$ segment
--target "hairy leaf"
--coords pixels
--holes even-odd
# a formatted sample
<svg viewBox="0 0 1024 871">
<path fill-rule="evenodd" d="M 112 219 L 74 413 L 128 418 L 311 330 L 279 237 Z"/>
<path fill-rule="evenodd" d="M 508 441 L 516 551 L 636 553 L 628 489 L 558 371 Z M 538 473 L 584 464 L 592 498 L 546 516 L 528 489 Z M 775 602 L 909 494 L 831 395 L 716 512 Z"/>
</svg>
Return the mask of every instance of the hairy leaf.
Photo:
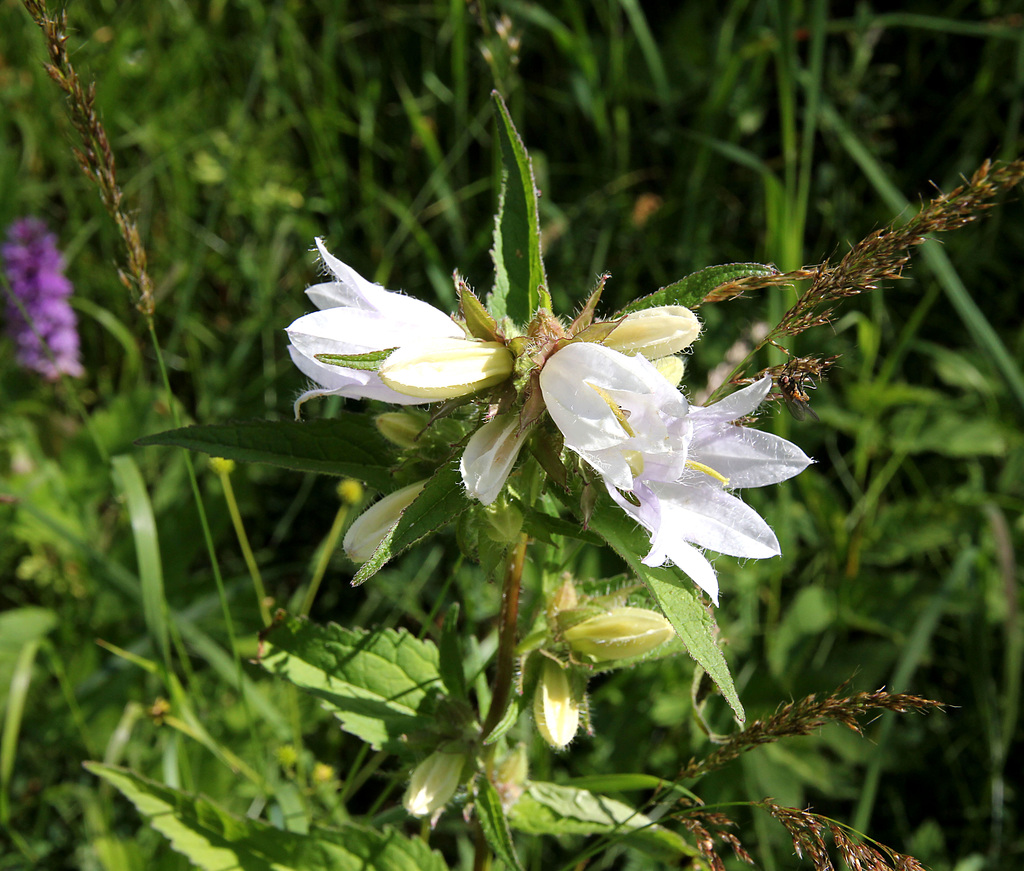
<svg viewBox="0 0 1024 871">
<path fill-rule="evenodd" d="M 581 789 L 544 782 L 536 782 L 531 784 L 509 813 L 509 821 L 512 827 L 527 834 L 629 836 L 638 846 L 665 858 L 682 855 L 696 857 L 701 854 L 678 833 L 652 823 L 651 819 L 625 803 Z"/>
<path fill-rule="evenodd" d="M 655 568 L 644 565 L 639 555 L 649 548 L 645 533 L 623 512 L 608 499 L 600 499 L 590 519 L 590 528 L 604 539 L 627 563 L 655 598 L 691 656 L 700 664 L 715 683 L 741 723 L 746 719 L 726 661 L 716 641 L 714 619 L 701 599 L 693 582 L 674 566 Z"/>
<path fill-rule="evenodd" d="M 338 829 L 313 828 L 306 834 L 278 829 L 265 822 L 231 814 L 207 800 L 141 777 L 125 769 L 87 762 L 84 767 L 114 786 L 131 801 L 152 826 L 169 840 L 173 849 L 187 857 L 192 864 L 207 871 L 238 869 L 245 871 L 383 871 L 445 871 L 446 866 L 442 858 L 419 839 L 410 839 L 391 829 L 376 830 L 350 824 Z"/>
<path fill-rule="evenodd" d="M 511 869 L 522 871 L 523 867 L 516 854 L 508 821 L 502 808 L 501 801 L 496 789 L 487 777 L 479 777 L 476 795 L 476 812 L 487 842 L 495 856 L 499 858 Z"/>
<path fill-rule="evenodd" d="M 495 266 L 495 287 L 490 301 L 491 313 L 498 318 L 507 316 L 524 325 L 538 306 L 540 286 L 546 285 L 541 249 L 538 198 L 531 162 L 506 106 L 498 92 L 492 94 L 497 118 L 497 128 L 502 158 L 502 188 L 495 228 L 492 255 Z"/>
<path fill-rule="evenodd" d="M 376 749 L 400 752 L 407 750 L 406 735 L 430 726 L 435 697 L 441 692 L 438 650 L 432 642 L 419 640 L 403 630 L 349 630 L 334 624 L 324 626 L 292 618 L 272 627 L 262 636 L 262 651 L 259 663 L 264 669 L 285 679 L 320 699 L 323 707 L 338 718 L 343 729 L 369 743 Z"/>
<path fill-rule="evenodd" d="M 618 312 L 617 316 L 657 306 L 670 305 L 679 305 L 691 308 L 697 307 L 713 289 L 729 282 L 748 277 L 765 277 L 777 275 L 778 271 L 774 266 L 754 263 L 735 263 L 707 267 L 668 285 L 647 296 L 636 299 Z"/>
<path fill-rule="evenodd" d="M 386 492 L 396 487 L 390 473 L 396 461 L 392 447 L 378 432 L 371 418 L 366 414 L 342 413 L 335 419 L 303 422 L 258 420 L 215 425 L 196 425 L 147 436 L 135 441 L 139 445 L 171 445 L 243 462 L 260 462 L 300 471 L 353 477 Z"/>
</svg>

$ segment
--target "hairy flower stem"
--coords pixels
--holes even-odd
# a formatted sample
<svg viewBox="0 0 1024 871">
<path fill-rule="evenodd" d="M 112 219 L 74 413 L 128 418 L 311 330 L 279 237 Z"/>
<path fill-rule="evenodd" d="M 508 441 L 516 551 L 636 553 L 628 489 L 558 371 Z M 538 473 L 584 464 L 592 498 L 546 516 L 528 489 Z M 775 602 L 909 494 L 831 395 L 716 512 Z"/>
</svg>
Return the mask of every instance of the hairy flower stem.
<svg viewBox="0 0 1024 871">
<path fill-rule="evenodd" d="M 521 578 L 524 565 L 528 538 L 524 533 L 510 556 L 504 579 L 497 658 L 497 670 L 492 698 L 487 717 L 481 731 L 480 741 L 485 741 L 502 719 L 510 698 L 515 672 L 515 653 Z"/>
</svg>

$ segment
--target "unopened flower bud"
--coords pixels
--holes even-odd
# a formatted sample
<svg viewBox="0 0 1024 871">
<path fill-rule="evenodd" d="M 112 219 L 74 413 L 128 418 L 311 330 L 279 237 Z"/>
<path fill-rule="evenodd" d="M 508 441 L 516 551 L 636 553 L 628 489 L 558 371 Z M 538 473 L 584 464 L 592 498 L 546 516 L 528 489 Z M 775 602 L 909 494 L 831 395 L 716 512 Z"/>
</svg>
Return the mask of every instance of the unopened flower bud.
<svg viewBox="0 0 1024 871">
<path fill-rule="evenodd" d="M 627 355 L 641 354 L 650 360 L 674 355 L 687 348 L 695 341 L 700 332 L 700 324 L 693 312 L 683 306 L 659 306 L 631 313 L 603 340 L 602 344 Z"/>
<path fill-rule="evenodd" d="M 236 465 L 234 460 L 217 457 L 210 457 L 210 467 L 218 476 L 230 475 L 234 470 Z"/>
<path fill-rule="evenodd" d="M 430 422 L 429 415 L 410 409 L 401 411 L 388 412 L 378 415 L 374 422 L 379 432 L 392 443 L 402 448 L 410 448 L 415 446 L 417 437 Z"/>
<path fill-rule="evenodd" d="M 415 816 L 426 816 L 444 807 L 454 795 L 461 781 L 466 757 L 460 753 L 450 753 L 438 751 L 431 755 L 414 769 L 411 780 L 403 799 L 403 805 L 409 813 Z"/>
<path fill-rule="evenodd" d="M 609 661 L 640 656 L 649 652 L 673 637 L 675 633 L 670 623 L 663 615 L 651 610 L 636 607 L 622 606 L 584 620 L 565 630 L 563 636 L 575 652 L 589 656 L 598 661 Z"/>
<path fill-rule="evenodd" d="M 483 342 L 454 339 L 435 339 L 401 347 L 390 355 L 377 372 L 384 384 L 400 394 L 432 400 L 443 400 L 466 395 L 499 383 L 509 377 L 513 370 L 514 358 L 504 344 L 497 342 Z"/>
<path fill-rule="evenodd" d="M 674 386 L 678 386 L 682 380 L 685 370 L 685 361 L 680 356 L 667 356 L 653 361 L 655 367 L 658 371 L 668 382 Z"/>
<path fill-rule="evenodd" d="M 529 430 L 520 431 L 518 417 L 513 414 L 499 416 L 483 424 L 472 436 L 463 454 L 460 465 L 463 481 L 469 495 L 487 505 L 493 503 L 498 497 L 518 456 Z"/>
<path fill-rule="evenodd" d="M 547 743 L 556 749 L 563 749 L 568 745 L 578 730 L 580 713 L 580 703 L 574 698 L 566 671 L 553 661 L 545 659 L 535 693 L 533 710 L 536 726 Z"/>
<path fill-rule="evenodd" d="M 339 499 L 346 505 L 350 506 L 355 505 L 362 501 L 365 491 L 362 483 L 356 479 L 348 478 L 343 478 L 338 484 L 336 490 Z"/>
<path fill-rule="evenodd" d="M 401 514 L 417 497 L 427 482 L 421 481 L 398 490 L 384 497 L 372 505 L 353 522 L 343 540 L 343 549 L 354 562 L 361 564 L 369 560 L 378 546 L 393 526 L 397 524 Z"/>
</svg>

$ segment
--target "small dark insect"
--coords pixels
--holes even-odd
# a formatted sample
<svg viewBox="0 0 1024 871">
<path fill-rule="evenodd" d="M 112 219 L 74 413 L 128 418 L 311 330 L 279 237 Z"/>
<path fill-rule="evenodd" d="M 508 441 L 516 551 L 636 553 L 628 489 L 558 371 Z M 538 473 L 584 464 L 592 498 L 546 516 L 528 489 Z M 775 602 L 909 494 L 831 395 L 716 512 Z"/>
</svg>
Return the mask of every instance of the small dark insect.
<svg viewBox="0 0 1024 871">
<path fill-rule="evenodd" d="M 794 418 L 799 421 L 804 419 L 808 415 L 816 421 L 820 419 L 810 405 L 809 398 L 804 387 L 805 376 L 800 373 L 790 373 L 784 372 L 777 378 L 777 384 L 786 403 L 787 407 Z"/>
</svg>

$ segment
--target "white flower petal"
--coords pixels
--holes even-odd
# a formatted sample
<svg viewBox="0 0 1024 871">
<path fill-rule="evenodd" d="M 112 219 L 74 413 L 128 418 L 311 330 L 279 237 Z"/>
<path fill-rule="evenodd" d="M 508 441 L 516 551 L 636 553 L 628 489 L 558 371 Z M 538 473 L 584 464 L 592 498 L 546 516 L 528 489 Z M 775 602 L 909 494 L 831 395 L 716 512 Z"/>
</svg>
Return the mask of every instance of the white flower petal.
<svg viewBox="0 0 1024 871">
<path fill-rule="evenodd" d="M 701 551 L 677 537 L 668 536 L 664 542 L 659 541 L 642 561 L 645 565 L 656 567 L 671 562 L 686 574 L 699 587 L 709 594 L 717 607 L 719 603 L 719 587 L 716 574 L 711 564 Z"/>
<path fill-rule="evenodd" d="M 319 237 L 316 242 L 322 261 L 334 275 L 338 281 L 315 285 L 307 290 L 307 295 L 321 309 L 344 307 L 354 311 L 363 310 L 380 314 L 389 321 L 402 323 L 408 326 L 420 325 L 421 335 L 460 337 L 464 334 L 460 327 L 441 311 L 423 301 L 385 288 L 364 278 L 350 267 L 328 252 Z"/>
<path fill-rule="evenodd" d="M 714 482 L 695 484 L 658 484 L 654 486 L 660 498 L 662 522 L 659 534 L 664 535 L 666 530 L 684 540 L 714 551 L 732 556 L 750 558 L 767 558 L 779 555 L 780 549 L 775 534 L 761 516 L 735 496 L 723 490 Z"/>
<path fill-rule="evenodd" d="M 694 407 L 691 412 L 695 430 L 706 424 L 728 422 L 752 413 L 761 403 L 771 388 L 772 380 L 770 376 L 766 376 L 758 381 L 728 396 L 724 399 L 708 407 Z"/>
<path fill-rule="evenodd" d="M 749 428 L 723 424 L 720 429 L 707 427 L 695 431 L 692 446 L 701 461 L 729 479 L 729 489 L 765 486 L 787 480 L 802 471 L 813 462 L 798 446 L 778 436 Z"/>
<path fill-rule="evenodd" d="M 518 433 L 519 420 L 517 415 L 510 414 L 497 417 L 481 426 L 469 440 L 460 462 L 460 468 L 464 484 L 469 495 L 486 505 L 492 504 L 500 493 L 528 433 Z"/>
</svg>

